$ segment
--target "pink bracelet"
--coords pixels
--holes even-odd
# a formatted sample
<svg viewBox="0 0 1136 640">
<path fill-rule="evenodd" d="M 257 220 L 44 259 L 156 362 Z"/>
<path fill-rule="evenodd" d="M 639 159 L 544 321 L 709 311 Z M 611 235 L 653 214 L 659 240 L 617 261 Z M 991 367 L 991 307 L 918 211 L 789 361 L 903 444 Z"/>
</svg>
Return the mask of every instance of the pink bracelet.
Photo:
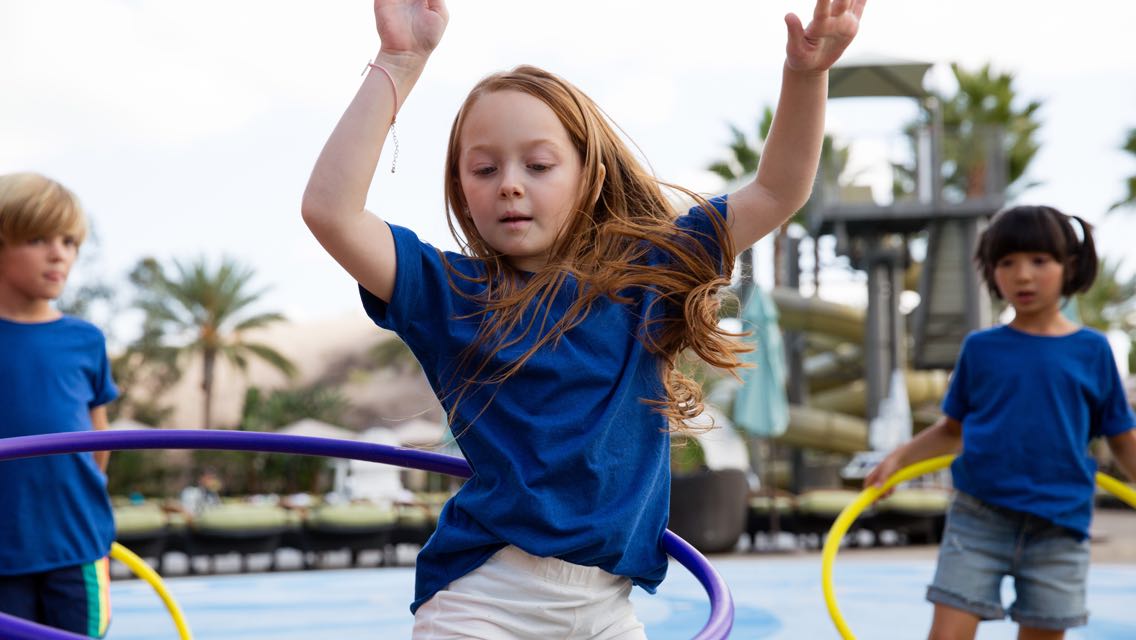
<svg viewBox="0 0 1136 640">
<path fill-rule="evenodd" d="M 363 71 L 365 75 L 369 69 L 377 69 L 383 72 L 391 83 L 394 106 L 390 128 L 391 133 L 394 144 L 391 173 L 395 173 L 398 154 L 399 149 L 397 135 L 394 128 L 399 105 L 397 85 L 391 73 L 384 67 L 369 61 Z"/>
<path fill-rule="evenodd" d="M 394 99 L 394 111 L 396 115 L 399 108 L 397 85 L 390 72 L 385 67 L 368 61 L 367 66 L 364 70 L 364 75 L 368 69 L 377 69 L 383 72 L 391 83 L 392 91 Z M 394 120 L 392 116 L 392 124 Z"/>
</svg>

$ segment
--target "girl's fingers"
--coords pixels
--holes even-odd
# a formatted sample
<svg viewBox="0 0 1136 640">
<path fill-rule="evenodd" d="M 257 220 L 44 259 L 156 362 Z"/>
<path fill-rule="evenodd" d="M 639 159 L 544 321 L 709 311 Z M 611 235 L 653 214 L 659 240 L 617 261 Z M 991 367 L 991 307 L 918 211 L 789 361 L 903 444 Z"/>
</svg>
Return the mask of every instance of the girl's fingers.
<svg viewBox="0 0 1136 640">
<path fill-rule="evenodd" d="M 804 27 L 798 17 L 793 12 L 785 15 L 785 22 L 787 26 L 789 34 L 789 39 L 790 43 L 797 42 L 804 38 Z"/>
<path fill-rule="evenodd" d="M 822 20 L 832 14 L 832 0 L 818 0 L 814 9 L 813 20 Z M 845 2 L 845 0 L 837 0 L 837 2 Z"/>
</svg>

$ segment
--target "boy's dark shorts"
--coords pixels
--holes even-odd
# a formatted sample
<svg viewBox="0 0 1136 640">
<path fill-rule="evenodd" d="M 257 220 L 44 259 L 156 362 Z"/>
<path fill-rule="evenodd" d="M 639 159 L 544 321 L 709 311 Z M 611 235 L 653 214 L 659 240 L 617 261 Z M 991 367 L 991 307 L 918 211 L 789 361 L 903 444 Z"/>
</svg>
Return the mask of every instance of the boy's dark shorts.
<svg viewBox="0 0 1136 640">
<path fill-rule="evenodd" d="M 109 563 L 106 557 L 95 562 L 38 573 L 15 575 L 0 575 L 0 611 L 23 619 L 94 638 L 104 637 L 110 622 L 109 579 Z"/>
</svg>

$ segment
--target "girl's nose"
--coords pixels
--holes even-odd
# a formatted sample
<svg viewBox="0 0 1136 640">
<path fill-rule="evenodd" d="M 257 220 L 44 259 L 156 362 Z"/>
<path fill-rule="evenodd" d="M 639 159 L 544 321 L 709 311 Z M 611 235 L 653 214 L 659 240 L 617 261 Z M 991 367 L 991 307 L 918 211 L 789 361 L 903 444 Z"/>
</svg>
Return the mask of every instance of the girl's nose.
<svg viewBox="0 0 1136 640">
<path fill-rule="evenodd" d="M 524 189 L 517 171 L 509 169 L 504 169 L 501 174 L 501 180 L 499 188 L 499 193 L 502 198 L 516 198 L 524 195 Z"/>
</svg>

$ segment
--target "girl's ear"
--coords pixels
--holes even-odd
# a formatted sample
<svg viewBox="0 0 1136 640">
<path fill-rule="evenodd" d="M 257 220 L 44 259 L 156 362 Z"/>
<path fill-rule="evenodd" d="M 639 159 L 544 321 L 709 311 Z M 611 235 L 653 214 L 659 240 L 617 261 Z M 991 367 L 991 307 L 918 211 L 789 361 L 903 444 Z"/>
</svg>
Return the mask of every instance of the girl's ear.
<svg viewBox="0 0 1136 640">
<path fill-rule="evenodd" d="M 1062 274 L 1065 287 L 1063 288 L 1069 288 L 1073 283 L 1077 275 L 1078 260 L 1076 255 L 1070 255 L 1065 259 L 1063 266 L 1063 274 Z M 1062 291 L 1068 295 L 1073 293 Z"/>
<path fill-rule="evenodd" d="M 602 192 L 605 179 L 606 179 L 606 167 L 602 162 L 598 164 L 595 182 L 592 192 L 589 196 L 588 204 L 589 208 L 594 207 L 598 201 Z"/>
</svg>

